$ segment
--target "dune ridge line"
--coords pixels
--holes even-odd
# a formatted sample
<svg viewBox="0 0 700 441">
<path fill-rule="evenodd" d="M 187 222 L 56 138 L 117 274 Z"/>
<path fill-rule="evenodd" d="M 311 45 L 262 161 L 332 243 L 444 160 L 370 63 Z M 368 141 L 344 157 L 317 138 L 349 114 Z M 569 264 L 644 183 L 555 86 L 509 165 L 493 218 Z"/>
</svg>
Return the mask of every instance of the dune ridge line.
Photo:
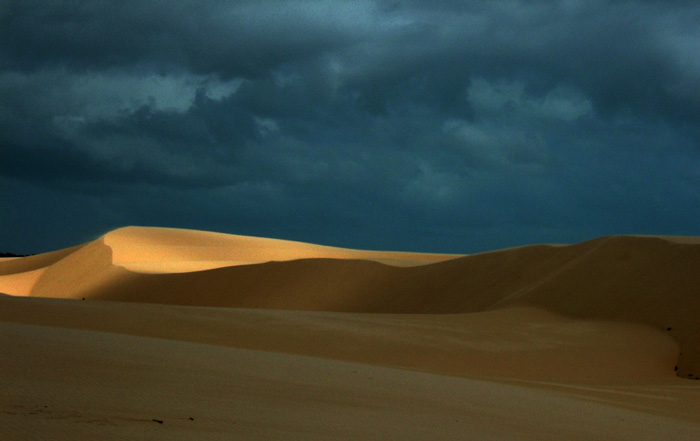
<svg viewBox="0 0 700 441">
<path fill-rule="evenodd" d="M 100 300 L 194 306 L 367 313 L 436 314 L 474 313 L 516 306 L 533 306 L 576 319 L 617 321 L 642 324 L 667 333 L 680 345 L 676 375 L 686 379 L 700 376 L 700 333 L 696 318 L 700 316 L 699 282 L 700 242 L 693 238 L 669 238 L 650 236 L 609 236 L 571 245 L 534 245 L 467 256 L 352 250 L 289 241 L 164 228 L 126 227 L 109 233 L 89 243 L 43 255 L 0 263 L 0 292 L 37 297 Z"/>
</svg>

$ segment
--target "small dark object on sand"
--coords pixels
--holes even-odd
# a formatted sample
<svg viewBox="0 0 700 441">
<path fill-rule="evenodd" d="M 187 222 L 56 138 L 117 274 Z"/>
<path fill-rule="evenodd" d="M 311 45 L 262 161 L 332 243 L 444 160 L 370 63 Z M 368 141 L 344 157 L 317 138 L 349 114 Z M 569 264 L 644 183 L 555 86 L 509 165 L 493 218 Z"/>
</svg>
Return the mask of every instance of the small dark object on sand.
<svg viewBox="0 0 700 441">
<path fill-rule="evenodd" d="M 189 418 L 190 421 L 194 421 L 194 418 L 192 417 Z"/>
<path fill-rule="evenodd" d="M 157 422 L 159 424 L 163 424 L 163 420 L 153 419 L 152 420 L 152 421 Z"/>
</svg>

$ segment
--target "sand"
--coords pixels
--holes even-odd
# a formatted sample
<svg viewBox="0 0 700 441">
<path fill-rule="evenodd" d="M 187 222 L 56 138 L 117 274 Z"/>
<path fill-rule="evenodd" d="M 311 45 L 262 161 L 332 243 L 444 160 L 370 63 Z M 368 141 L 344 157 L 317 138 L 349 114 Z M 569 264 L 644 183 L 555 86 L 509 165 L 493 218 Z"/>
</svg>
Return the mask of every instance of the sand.
<svg viewBox="0 0 700 441">
<path fill-rule="evenodd" d="M 638 236 L 607 237 L 569 246 L 537 245 L 468 256 L 351 250 L 280 240 L 171 229 L 128 227 L 75 247 L 41 255 L 0 261 L 0 293 L 0 326 L 0 379 L 4 385 L 0 405 L 0 439 L 482 439 L 614 439 L 698 439 L 700 432 L 700 352 L 699 239 Z"/>
</svg>

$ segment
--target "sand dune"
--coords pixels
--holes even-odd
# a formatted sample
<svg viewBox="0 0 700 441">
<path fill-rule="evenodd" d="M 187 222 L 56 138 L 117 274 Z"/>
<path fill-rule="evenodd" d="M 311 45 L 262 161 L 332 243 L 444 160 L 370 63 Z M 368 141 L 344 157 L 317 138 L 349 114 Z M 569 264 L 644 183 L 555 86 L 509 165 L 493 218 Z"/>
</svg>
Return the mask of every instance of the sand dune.
<svg viewBox="0 0 700 441">
<path fill-rule="evenodd" d="M 14 258 L 0 259 L 0 292 L 13 295 L 22 296 L 29 296 L 33 288 L 40 277 L 47 268 L 80 249 L 82 245 L 61 250 L 22 258 Z"/>
<path fill-rule="evenodd" d="M 648 381 L 667 380 L 673 377 L 673 367 L 678 355 L 678 345 L 671 337 L 647 327 L 613 322 L 573 320 L 536 308 L 517 307 L 472 314 L 371 314 L 181 307 L 165 305 L 122 305 L 109 302 L 82 302 L 77 308 L 74 301 L 57 302 L 46 299 L 17 299 L 0 297 L 0 321 L 78 329 L 122 333 L 184 341 L 329 358 L 459 376 L 616 385 Z"/>
<path fill-rule="evenodd" d="M 287 261 L 308 258 L 360 259 L 378 261 L 397 266 L 414 266 L 449 259 L 458 256 L 448 255 L 355 250 L 304 243 L 284 240 L 165 228 L 150 228 L 126 227 L 111 232 L 103 237 L 103 244 L 112 250 L 112 263 L 137 272 L 156 273 L 186 272 L 230 266 L 261 263 L 273 261 Z"/>
<path fill-rule="evenodd" d="M 105 440 L 141 439 L 156 440 L 229 439 L 318 440 L 346 440 L 369 439 L 396 440 L 473 439 L 568 440 L 696 440 L 700 432 L 698 422 L 608 403 L 608 397 L 624 397 L 625 390 L 595 400 L 542 388 L 535 388 L 308 357 L 118 334 L 69 329 L 59 332 L 49 327 L 0 323 L 0 345 L 8 356 L 0 358 L 0 377 L 4 385 L 0 413 L 0 432 L 6 439 Z M 21 338 L 25 345 L 10 345 Z"/>
<path fill-rule="evenodd" d="M 483 380 L 500 382 L 503 392 L 552 403 L 565 401 L 573 413 L 582 412 L 602 424 L 608 414 L 647 422 L 641 426 L 667 427 L 676 439 L 695 439 L 700 432 L 700 382 L 686 380 L 700 377 L 700 271 L 700 239 L 687 237 L 613 236 L 567 246 L 536 245 L 467 256 L 352 250 L 288 241 L 173 229 L 130 227 L 117 230 L 86 244 L 43 255 L 0 261 L 0 291 L 13 296 L 0 296 L 0 325 L 4 326 L 3 351 L 17 353 L 5 380 L 31 388 L 31 377 L 21 376 L 18 364 L 31 355 L 12 347 L 11 333 L 28 333 L 33 344 L 46 348 L 52 338 L 81 347 L 80 340 L 112 342 L 103 348 L 121 367 L 135 364 L 130 347 L 160 355 L 160 345 L 177 351 L 165 358 L 184 367 L 195 353 L 255 364 L 266 357 L 282 366 L 291 363 L 307 374 L 317 368 L 340 380 L 342 372 L 380 369 L 379 403 L 398 401 L 396 386 L 414 388 L 423 380 L 477 395 L 489 387 Z M 282 394 L 289 399 L 265 401 L 273 413 L 266 428 L 261 420 L 248 416 L 243 437 L 266 432 L 273 438 L 313 433 L 309 440 L 329 435 L 316 423 L 283 420 L 284 410 L 301 391 L 286 385 Z M 309 380 L 309 403 L 326 402 L 346 393 L 351 401 L 335 409 L 342 414 L 354 414 L 358 402 L 368 399 L 363 385 L 329 386 L 323 376 Z M 436 398 L 437 390 L 422 390 L 412 398 L 424 404 L 436 399 L 470 421 L 493 418 L 500 412 L 518 411 L 518 418 L 539 420 L 525 408 L 512 409 L 504 402 L 488 411 L 475 409 L 468 401 Z M 517 424 L 506 423 L 501 435 L 529 439 L 648 439 L 631 429 L 619 437 L 598 429 L 588 432 L 564 425 L 556 436 L 537 437 L 535 425 L 520 433 Z M 25 410 L 42 395 L 40 389 L 28 393 L 12 392 L 17 408 L 1 410 L 0 419 L 53 425 L 48 420 L 38 420 Z M 132 431 L 145 422 L 114 409 L 101 408 L 93 391 L 85 392 L 103 419 Z M 45 352 L 51 363 L 101 365 L 96 356 L 66 348 Z M 274 369 L 242 392 L 262 401 L 270 385 L 285 381 L 283 371 Z M 246 368 L 228 369 L 218 361 L 212 361 L 216 374 L 201 381 L 220 381 L 219 375 L 250 375 Z M 74 386 L 74 380 L 40 380 L 57 394 Z M 233 424 L 187 390 L 182 397 Z M 152 359 L 146 369 L 167 376 L 168 362 Z M 389 419 L 372 425 L 386 435 L 397 416 L 380 414 Z M 182 432 L 162 432 L 163 439 L 193 436 L 183 425 Z M 187 422 L 178 411 L 163 407 L 163 414 Z M 210 400 L 232 400 L 223 392 L 209 392 Z M 247 400 L 237 398 L 228 405 L 247 410 Z M 500 439 L 482 426 L 479 439 Z M 445 427 L 443 432 L 427 431 L 422 439 L 452 433 Z M 136 362 L 132 375 L 140 379 L 143 365 Z M 51 377 L 52 372 L 32 367 L 39 375 Z M 441 418 L 432 414 L 426 421 L 436 424 Z M 340 439 L 362 436 L 355 430 Z M 550 418 L 557 418 L 558 409 L 550 409 Z M 86 417 L 70 422 L 74 429 Z M 114 439 L 126 433 L 115 428 Z M 324 407 L 315 410 L 329 418 Z"/>
<path fill-rule="evenodd" d="M 696 295 L 700 246 L 692 241 L 649 237 L 607 237 L 569 246 L 532 246 L 462 257 L 356 251 L 284 241 L 180 230 L 140 228 L 119 229 L 83 246 L 45 256 L 35 256 L 29 263 L 9 262 L 0 266 L 0 270 L 14 278 L 3 266 L 13 264 L 34 281 L 29 295 L 40 297 L 111 300 L 198 306 L 385 313 L 455 313 L 476 312 L 515 305 L 537 306 L 572 318 L 615 320 L 648 325 L 668 333 L 681 344 L 678 375 L 693 378 L 700 375 L 700 333 L 695 325 L 700 313 L 700 296 Z M 169 258 L 178 262 L 249 262 L 245 265 L 226 266 L 203 271 L 166 272 L 167 264 L 147 273 L 129 269 L 130 264 L 162 265 Z M 397 267 L 376 262 L 387 258 L 431 264 Z M 0 292 L 15 294 L 18 290 L 4 289 L 0 278 Z M 30 283 L 25 280 L 24 293 Z"/>
</svg>

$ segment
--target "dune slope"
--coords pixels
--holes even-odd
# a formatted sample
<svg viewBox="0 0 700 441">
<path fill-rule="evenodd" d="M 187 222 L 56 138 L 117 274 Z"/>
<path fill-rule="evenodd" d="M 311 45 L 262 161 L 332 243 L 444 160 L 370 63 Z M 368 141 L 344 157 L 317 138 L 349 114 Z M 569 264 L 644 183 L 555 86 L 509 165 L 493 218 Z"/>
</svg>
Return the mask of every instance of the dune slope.
<svg viewBox="0 0 700 441">
<path fill-rule="evenodd" d="M 6 356 L 0 358 L 0 380 L 4 384 L 0 410 L 0 435 L 3 439 L 44 440 L 123 440 L 127 439 L 162 440 L 246 440 L 251 439 L 356 440 L 361 439 L 408 440 L 463 439 L 494 440 L 696 440 L 700 434 L 698 422 L 615 405 L 604 398 L 594 399 L 549 390 L 316 358 L 130 335 L 39 326 L 0 322 L 0 348 Z M 26 344 L 13 344 L 20 339 Z"/>
<path fill-rule="evenodd" d="M 460 376 L 607 385 L 673 380 L 673 367 L 678 354 L 678 346 L 669 336 L 644 326 L 621 323 L 569 319 L 537 308 L 516 307 L 469 314 L 377 314 L 191 307 L 108 302 L 79 302 L 42 298 L 20 299 L 0 296 L 0 321 L 117 333 L 328 358 Z"/>
<path fill-rule="evenodd" d="M 0 380 L 4 386 L 0 403 L 0 439 L 168 439 L 516 439 L 588 440 L 697 439 L 700 435 L 700 381 L 687 381 L 700 375 L 699 278 L 700 242 L 697 238 L 607 237 L 568 246 L 537 245 L 467 256 L 351 250 L 279 240 L 170 229 L 129 227 L 114 231 L 86 244 L 44 255 L 0 261 L 0 294 L 0 318 Z"/>
<path fill-rule="evenodd" d="M 569 246 L 532 246 L 462 257 L 400 253 L 366 252 L 275 240 L 179 230 L 130 227 L 114 231 L 93 242 L 57 255 L 60 259 L 44 257 L 46 265 L 31 289 L 32 297 L 80 298 L 180 305 L 376 313 L 472 313 L 519 305 L 535 306 L 577 319 L 614 320 L 647 325 L 666 333 L 680 343 L 678 375 L 685 378 L 700 377 L 700 295 L 696 294 L 700 279 L 700 245 L 694 240 L 674 240 L 656 237 L 607 237 Z M 201 271 L 168 271 L 168 262 L 235 262 L 235 264 Z M 405 262 L 401 267 L 379 263 L 388 259 Z M 131 264 L 150 266 L 149 271 L 137 271 Z M 36 271 L 37 264 L 22 267 Z M 21 265 L 11 261 L 3 265 Z"/>
</svg>

